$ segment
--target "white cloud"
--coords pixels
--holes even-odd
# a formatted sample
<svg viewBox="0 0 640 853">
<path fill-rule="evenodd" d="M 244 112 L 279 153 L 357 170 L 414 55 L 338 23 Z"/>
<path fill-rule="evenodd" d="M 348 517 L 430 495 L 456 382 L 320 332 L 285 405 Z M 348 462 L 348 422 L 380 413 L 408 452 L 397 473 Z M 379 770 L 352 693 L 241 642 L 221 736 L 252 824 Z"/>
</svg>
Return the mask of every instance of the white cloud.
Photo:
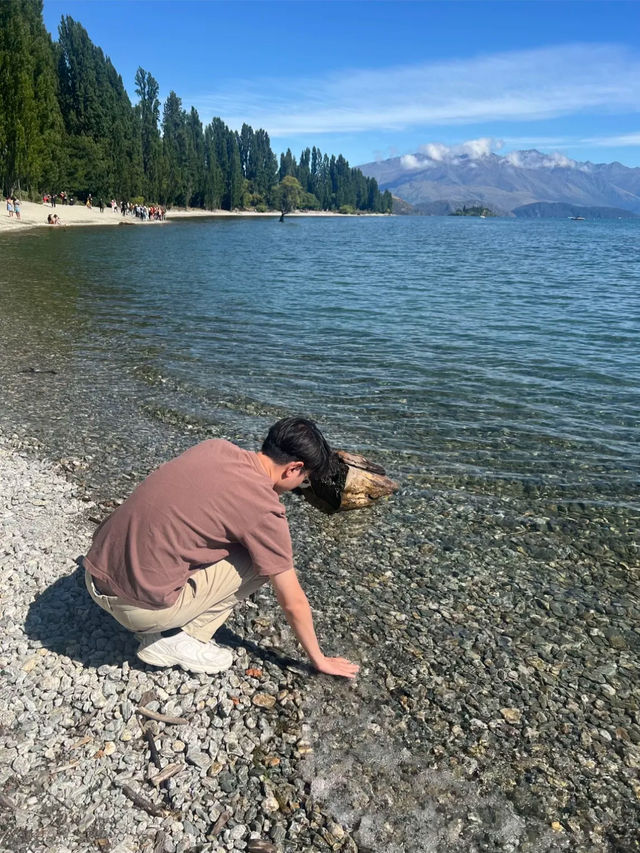
<svg viewBox="0 0 640 853">
<path fill-rule="evenodd" d="M 414 155 L 410 154 L 406 154 L 408 155 L 403 155 L 400 159 L 401 166 L 405 169 L 409 170 L 413 170 L 423 168 L 425 164 L 425 161 L 420 159 Z"/>
<path fill-rule="evenodd" d="M 635 112 L 640 102 L 640 57 L 629 49 L 615 45 L 575 44 L 416 65 L 376 69 L 350 69 L 305 79 L 266 78 L 262 82 L 230 80 L 211 92 L 189 95 L 184 102 L 195 103 L 206 122 L 215 114 L 238 129 L 245 120 L 255 127 L 264 127 L 274 138 L 298 134 L 400 130 L 421 126 L 485 122 L 495 120 L 536 120 L 587 112 Z"/>
<path fill-rule="evenodd" d="M 636 133 L 624 134 L 616 136 L 591 138 L 583 142 L 598 147 L 631 147 L 640 146 L 640 132 Z"/>
<path fill-rule="evenodd" d="M 420 146 L 418 154 L 405 154 L 400 159 L 400 165 L 407 170 L 413 170 L 431 168 L 437 162 L 458 163 L 462 159 L 474 161 L 490 155 L 494 149 L 500 149 L 503 144 L 501 140 L 495 140 L 491 138 L 480 138 L 450 146 L 437 142 L 431 142 Z"/>
<path fill-rule="evenodd" d="M 479 138 L 451 146 L 440 143 L 428 143 L 420 147 L 420 153 L 424 154 L 429 159 L 437 161 L 446 161 L 457 160 L 462 156 L 473 160 L 482 158 L 490 155 L 494 149 L 500 149 L 503 144 L 501 140 L 495 140 L 491 138 Z"/>
<path fill-rule="evenodd" d="M 553 152 L 549 154 L 542 154 L 538 152 L 524 151 L 516 151 L 506 154 L 504 158 L 507 163 L 516 167 L 533 169 L 544 168 L 554 168 L 558 167 L 580 169 L 584 166 L 583 165 L 558 152 Z"/>
</svg>

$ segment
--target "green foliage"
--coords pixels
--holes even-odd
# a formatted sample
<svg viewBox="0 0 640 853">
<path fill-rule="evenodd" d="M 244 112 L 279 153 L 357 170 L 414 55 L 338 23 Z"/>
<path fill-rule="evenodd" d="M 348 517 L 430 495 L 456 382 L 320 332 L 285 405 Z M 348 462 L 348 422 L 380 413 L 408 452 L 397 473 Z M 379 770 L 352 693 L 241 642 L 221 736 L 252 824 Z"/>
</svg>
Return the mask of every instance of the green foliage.
<svg viewBox="0 0 640 853">
<path fill-rule="evenodd" d="M 42 0 L 4 0 L 0 5 L 0 178 L 3 193 L 21 190 L 34 190 L 56 180 L 57 176 L 63 127 L 57 99 L 57 87 L 52 44 L 42 21 Z"/>
<path fill-rule="evenodd" d="M 139 67 L 135 75 L 136 93 L 140 99 L 135 109 L 139 127 L 143 176 L 143 190 L 146 197 L 151 198 L 160 198 L 161 180 L 163 166 L 162 147 L 162 142 L 159 129 L 160 103 L 158 98 L 159 87 L 157 82 L 150 73 Z"/>
<path fill-rule="evenodd" d="M 285 215 L 300 207 L 303 197 L 303 190 L 299 181 L 291 175 L 286 175 L 274 189 L 272 197 L 277 208 Z"/>
<path fill-rule="evenodd" d="M 495 216 L 495 214 L 488 208 L 480 206 L 473 206 L 467 207 L 465 204 L 462 208 L 458 208 L 455 212 L 448 214 L 451 216 L 464 216 L 487 217 Z"/>
<path fill-rule="evenodd" d="M 63 17 L 59 26 L 58 58 L 59 102 L 67 134 L 65 142 L 69 152 L 65 185 L 71 192 L 80 195 L 116 195 L 122 199 L 139 193 L 143 170 L 139 122 L 130 102 L 121 78 L 101 49 L 92 43 L 85 29 L 68 15 Z"/>
<path fill-rule="evenodd" d="M 321 206 L 319 201 L 314 194 L 307 192 L 303 192 L 301 197 L 300 208 L 304 210 L 320 210 Z"/>
<path fill-rule="evenodd" d="M 139 66 L 134 79 L 138 104 L 132 106 L 121 78 L 108 58 L 91 40 L 83 26 L 67 15 L 60 20 L 58 42 L 53 44 L 42 21 L 42 0 L 0 0 L 0 180 L 4 192 L 18 190 L 32 193 L 63 190 L 82 199 L 88 195 L 125 200 L 147 198 L 163 204 L 229 209 L 255 207 L 263 211 L 273 207 L 287 212 L 294 208 L 391 212 L 391 193 L 380 194 L 376 181 L 351 168 L 342 155 L 329 157 L 315 147 L 304 149 L 298 162 L 290 149 L 276 159 L 267 131 L 244 124 L 238 134 L 216 117 L 204 129 L 195 109 L 185 110 L 178 95 L 172 90 L 161 109 L 158 84 L 151 73 Z"/>
</svg>

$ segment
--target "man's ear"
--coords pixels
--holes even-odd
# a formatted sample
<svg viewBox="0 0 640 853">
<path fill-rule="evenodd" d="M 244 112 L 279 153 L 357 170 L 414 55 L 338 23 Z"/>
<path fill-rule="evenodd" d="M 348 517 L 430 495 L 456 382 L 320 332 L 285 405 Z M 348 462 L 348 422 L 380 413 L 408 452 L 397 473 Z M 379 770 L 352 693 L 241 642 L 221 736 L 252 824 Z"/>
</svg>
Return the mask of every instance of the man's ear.
<svg viewBox="0 0 640 853">
<path fill-rule="evenodd" d="M 286 476 L 297 476 L 300 470 L 304 467 L 304 463 L 300 461 L 296 461 L 288 464 L 286 470 Z"/>
</svg>

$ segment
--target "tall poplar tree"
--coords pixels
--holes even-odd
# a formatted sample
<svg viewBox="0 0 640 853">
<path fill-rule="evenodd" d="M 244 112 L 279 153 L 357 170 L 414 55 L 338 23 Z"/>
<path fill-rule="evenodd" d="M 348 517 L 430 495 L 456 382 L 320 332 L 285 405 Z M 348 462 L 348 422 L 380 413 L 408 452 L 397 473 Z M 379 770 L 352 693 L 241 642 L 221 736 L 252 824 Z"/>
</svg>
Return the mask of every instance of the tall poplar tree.
<svg viewBox="0 0 640 853">
<path fill-rule="evenodd" d="M 187 195 L 187 147 L 186 114 L 182 108 L 182 101 L 172 90 L 164 103 L 162 126 L 163 136 L 164 170 L 162 200 L 169 205 L 175 204 L 186 206 L 188 202 Z"/>
<path fill-rule="evenodd" d="M 147 201 L 156 201 L 160 199 L 161 185 L 162 157 L 162 141 L 159 129 L 160 107 L 158 83 L 150 73 L 139 67 L 135 77 L 136 93 L 140 99 L 136 109 L 139 119 L 143 176 L 143 195 Z"/>
<path fill-rule="evenodd" d="M 140 139 L 133 110 L 120 76 L 102 50 L 92 43 L 85 29 L 69 16 L 63 17 L 59 26 L 58 65 L 60 92 L 60 105 L 68 136 L 69 160 L 69 181 L 73 192 L 84 194 L 90 193 L 105 195 L 115 194 L 120 198 L 127 198 L 139 194 L 142 169 Z"/>
<path fill-rule="evenodd" d="M 58 170 L 63 128 L 56 92 L 57 85 L 51 40 L 42 22 L 42 0 L 4 0 L 0 5 L 0 179 L 3 193 L 22 190 L 35 191 L 42 187 L 55 185 L 59 178 Z"/>
</svg>

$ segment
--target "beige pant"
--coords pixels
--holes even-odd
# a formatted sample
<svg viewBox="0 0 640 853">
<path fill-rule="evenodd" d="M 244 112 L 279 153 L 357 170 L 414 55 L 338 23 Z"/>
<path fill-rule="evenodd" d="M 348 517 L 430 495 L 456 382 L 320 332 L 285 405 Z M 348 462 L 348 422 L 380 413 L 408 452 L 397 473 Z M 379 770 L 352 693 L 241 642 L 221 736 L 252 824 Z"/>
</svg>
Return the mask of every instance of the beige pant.
<svg viewBox="0 0 640 853">
<path fill-rule="evenodd" d="M 155 633 L 174 628 L 181 628 L 191 636 L 207 643 L 230 614 L 234 606 L 249 596 L 265 583 L 267 578 L 256 575 L 248 554 L 228 560 L 222 560 L 208 567 L 194 571 L 181 591 L 177 601 L 170 607 L 158 610 L 152 610 L 128 604 L 117 597 L 104 595 L 98 592 L 88 571 L 85 571 L 85 582 L 89 593 L 94 602 L 111 615 L 128 630 L 138 633 Z"/>
</svg>

